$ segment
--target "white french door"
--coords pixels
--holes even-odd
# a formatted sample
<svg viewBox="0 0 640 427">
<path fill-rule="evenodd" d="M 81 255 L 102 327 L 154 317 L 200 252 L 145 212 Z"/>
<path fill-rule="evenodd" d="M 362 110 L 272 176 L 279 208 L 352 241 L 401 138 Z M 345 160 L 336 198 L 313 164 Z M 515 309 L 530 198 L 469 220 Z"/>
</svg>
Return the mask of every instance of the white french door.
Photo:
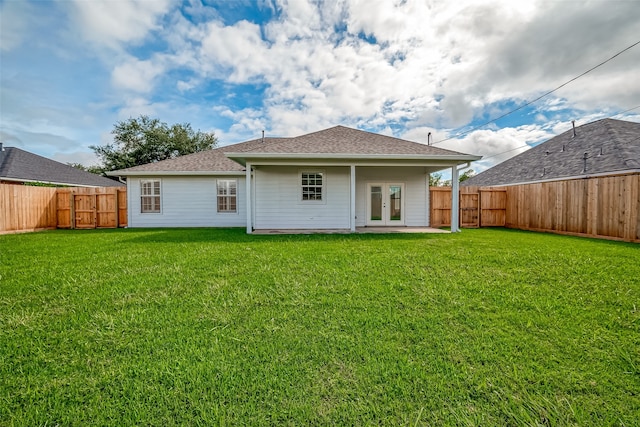
<svg viewBox="0 0 640 427">
<path fill-rule="evenodd" d="M 405 221 L 404 206 L 404 183 L 367 183 L 367 216 L 366 225 L 373 226 L 403 226 Z"/>
</svg>

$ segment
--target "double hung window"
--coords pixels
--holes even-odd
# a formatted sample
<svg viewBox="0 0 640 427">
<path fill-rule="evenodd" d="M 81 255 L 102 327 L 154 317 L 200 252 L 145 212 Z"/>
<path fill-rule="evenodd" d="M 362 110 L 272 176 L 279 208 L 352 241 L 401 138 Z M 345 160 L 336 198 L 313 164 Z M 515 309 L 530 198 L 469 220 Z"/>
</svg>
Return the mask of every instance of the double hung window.
<svg viewBox="0 0 640 427">
<path fill-rule="evenodd" d="M 324 185 L 324 174 L 321 172 L 309 172 L 303 171 L 301 175 L 302 201 L 323 201 Z"/>
<path fill-rule="evenodd" d="M 161 187 L 160 180 L 142 180 L 140 183 L 141 207 L 141 213 L 161 213 Z"/>
<path fill-rule="evenodd" d="M 233 213 L 237 212 L 237 180 L 217 180 L 217 212 L 224 213 Z"/>
</svg>

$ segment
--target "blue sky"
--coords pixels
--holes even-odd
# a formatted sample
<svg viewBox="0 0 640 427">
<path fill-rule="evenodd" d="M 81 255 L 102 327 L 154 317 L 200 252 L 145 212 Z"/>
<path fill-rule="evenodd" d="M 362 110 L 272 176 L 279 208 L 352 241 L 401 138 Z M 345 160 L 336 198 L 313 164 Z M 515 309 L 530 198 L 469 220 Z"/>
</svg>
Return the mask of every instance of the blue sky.
<svg viewBox="0 0 640 427">
<path fill-rule="evenodd" d="M 36 1 L 6 0 L 0 2 L 0 140 L 7 146 L 15 146 L 62 162 L 97 163 L 90 146 L 109 143 L 114 122 L 146 114 L 168 123 L 191 123 L 195 129 L 215 132 L 222 146 L 258 137 L 263 129 L 271 136 L 293 136 L 340 124 L 426 143 L 428 132 L 444 148 L 488 157 L 472 166 L 477 172 L 570 128 L 572 119 L 581 125 L 640 105 L 640 46 L 634 47 L 608 63 L 540 101 L 490 125 L 458 137 L 450 138 L 511 110 L 578 75 L 640 40 L 640 0 L 552 1 L 470 0 L 365 0 L 308 1 L 260 0 L 255 1 L 93 0 Z M 615 117 L 640 122 L 640 108 Z"/>
</svg>

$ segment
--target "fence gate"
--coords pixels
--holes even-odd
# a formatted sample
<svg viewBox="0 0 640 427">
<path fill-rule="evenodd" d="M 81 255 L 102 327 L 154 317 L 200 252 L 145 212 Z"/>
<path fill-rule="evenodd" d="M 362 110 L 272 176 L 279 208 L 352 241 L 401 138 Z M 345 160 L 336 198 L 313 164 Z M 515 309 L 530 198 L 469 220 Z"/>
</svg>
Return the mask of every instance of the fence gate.
<svg viewBox="0 0 640 427">
<path fill-rule="evenodd" d="M 127 211 L 126 190 L 117 188 L 76 188 L 74 189 L 60 189 L 57 193 L 57 228 L 89 229 L 96 228 L 114 228 L 127 226 Z"/>
<path fill-rule="evenodd" d="M 73 194 L 73 217 L 74 228 L 78 229 L 95 228 L 97 227 L 96 214 L 96 194 Z"/>
<path fill-rule="evenodd" d="M 460 227 L 467 228 L 476 228 L 480 226 L 479 215 L 479 193 L 460 193 Z"/>
</svg>

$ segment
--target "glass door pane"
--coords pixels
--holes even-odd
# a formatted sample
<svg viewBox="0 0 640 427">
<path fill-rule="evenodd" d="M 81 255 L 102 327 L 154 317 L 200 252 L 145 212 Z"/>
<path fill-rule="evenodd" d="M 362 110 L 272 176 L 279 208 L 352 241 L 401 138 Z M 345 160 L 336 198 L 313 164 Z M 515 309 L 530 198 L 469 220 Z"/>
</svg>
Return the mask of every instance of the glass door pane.
<svg viewBox="0 0 640 427">
<path fill-rule="evenodd" d="M 389 210 L 389 221 L 402 221 L 402 214 L 401 209 L 402 203 L 402 187 L 399 185 L 389 185 L 389 203 L 390 201 Z"/>
<path fill-rule="evenodd" d="M 370 220 L 374 221 L 378 221 L 382 220 L 382 186 L 371 186 L 370 189 L 371 192 L 370 197 L 371 202 L 370 211 Z"/>
</svg>

